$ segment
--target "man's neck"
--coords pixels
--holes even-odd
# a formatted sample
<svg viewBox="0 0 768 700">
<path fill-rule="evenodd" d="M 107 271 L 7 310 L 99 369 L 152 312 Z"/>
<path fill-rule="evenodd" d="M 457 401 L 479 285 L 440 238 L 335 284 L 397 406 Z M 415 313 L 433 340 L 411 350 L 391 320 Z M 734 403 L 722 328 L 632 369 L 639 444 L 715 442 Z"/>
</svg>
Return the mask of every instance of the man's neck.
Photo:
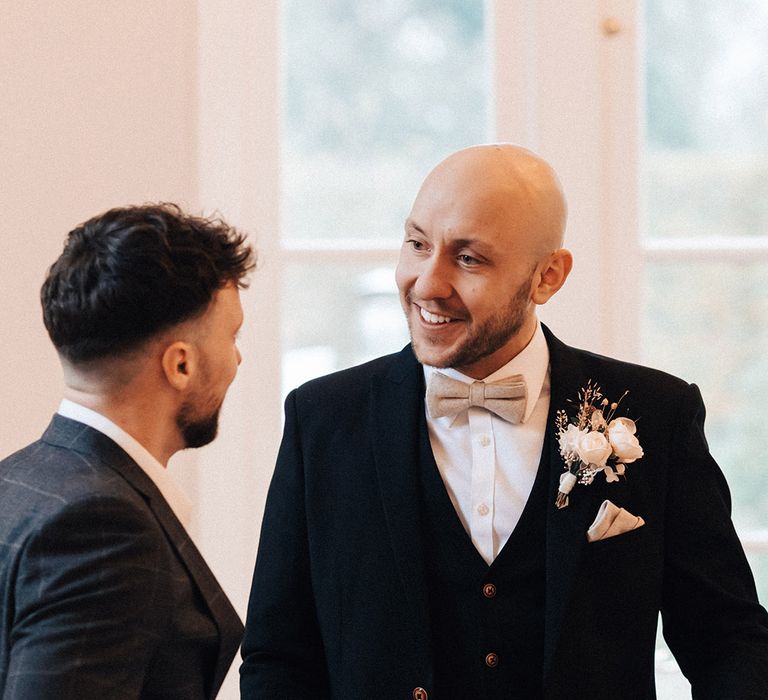
<svg viewBox="0 0 768 700">
<path fill-rule="evenodd" d="M 124 397 L 110 397 L 67 386 L 64 392 L 64 398 L 102 415 L 139 442 L 159 463 L 166 467 L 171 456 L 180 449 L 167 437 L 171 431 L 163 417 L 164 413 L 154 400 L 135 401 Z"/>
</svg>

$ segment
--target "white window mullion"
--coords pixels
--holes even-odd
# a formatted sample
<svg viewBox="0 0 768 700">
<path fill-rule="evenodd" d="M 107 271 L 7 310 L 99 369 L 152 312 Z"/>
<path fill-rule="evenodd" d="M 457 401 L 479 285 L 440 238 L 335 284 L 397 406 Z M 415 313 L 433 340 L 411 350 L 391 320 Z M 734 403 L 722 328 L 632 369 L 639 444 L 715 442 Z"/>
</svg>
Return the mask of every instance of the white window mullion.
<svg viewBox="0 0 768 700">
<path fill-rule="evenodd" d="M 768 237 L 762 236 L 753 237 L 732 237 L 684 238 L 650 239 L 642 242 L 643 255 L 647 260 L 660 261 L 683 260 L 687 261 L 704 260 L 744 262 L 756 262 L 762 260 L 768 260 Z"/>
</svg>

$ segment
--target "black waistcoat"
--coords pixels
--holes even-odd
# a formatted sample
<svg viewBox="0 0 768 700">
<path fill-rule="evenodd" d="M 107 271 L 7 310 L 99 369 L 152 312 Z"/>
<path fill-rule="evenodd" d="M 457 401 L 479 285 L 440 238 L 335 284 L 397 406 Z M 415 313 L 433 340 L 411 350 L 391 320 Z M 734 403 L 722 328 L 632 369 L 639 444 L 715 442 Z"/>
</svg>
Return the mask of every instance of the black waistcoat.
<svg viewBox="0 0 768 700">
<path fill-rule="evenodd" d="M 434 700 L 507 699 L 533 700 L 542 697 L 545 575 L 545 524 L 548 463 L 542 458 L 530 497 L 515 529 L 490 568 L 476 550 L 455 511 L 441 478 L 430 447 L 426 422 L 422 419 L 420 469 L 422 504 L 422 523 L 435 677 Z"/>
</svg>

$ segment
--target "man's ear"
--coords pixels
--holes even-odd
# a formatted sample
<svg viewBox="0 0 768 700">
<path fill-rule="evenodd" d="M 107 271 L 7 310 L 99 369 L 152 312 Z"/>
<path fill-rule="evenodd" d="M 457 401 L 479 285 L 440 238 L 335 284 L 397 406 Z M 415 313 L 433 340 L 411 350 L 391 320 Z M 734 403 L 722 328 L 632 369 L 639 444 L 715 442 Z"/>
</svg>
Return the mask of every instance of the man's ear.
<svg viewBox="0 0 768 700">
<path fill-rule="evenodd" d="M 571 252 L 562 248 L 551 253 L 545 261 L 540 264 L 536 277 L 537 282 L 534 287 L 531 298 L 536 304 L 541 305 L 547 302 L 564 284 L 572 268 L 573 262 Z"/>
<path fill-rule="evenodd" d="M 171 386 L 181 392 L 187 388 L 197 368 L 197 358 L 195 350 L 189 343 L 182 341 L 176 341 L 166 347 L 161 358 L 161 363 L 165 377 Z"/>
</svg>

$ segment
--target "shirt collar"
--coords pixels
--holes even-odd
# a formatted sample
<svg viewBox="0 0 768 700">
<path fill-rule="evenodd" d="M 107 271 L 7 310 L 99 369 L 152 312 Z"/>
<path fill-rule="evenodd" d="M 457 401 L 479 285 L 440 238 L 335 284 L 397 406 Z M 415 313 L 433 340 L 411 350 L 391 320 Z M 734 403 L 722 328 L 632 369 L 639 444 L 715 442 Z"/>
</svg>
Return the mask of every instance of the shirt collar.
<svg viewBox="0 0 768 700">
<path fill-rule="evenodd" d="M 501 380 L 516 374 L 522 375 L 526 381 L 528 399 L 522 423 L 528 420 L 535 408 L 549 369 L 549 349 L 540 322 L 538 322 L 533 336 L 526 347 L 507 363 L 481 381 L 488 383 Z M 440 368 L 424 365 L 424 374 L 427 384 L 433 372 L 438 371 L 448 376 L 467 383 L 472 383 L 476 380 L 452 368 Z"/>
<path fill-rule="evenodd" d="M 59 415 L 80 422 L 100 432 L 111 439 L 131 457 L 155 484 L 183 526 L 187 529 L 191 520 L 192 504 L 175 482 L 164 466 L 139 442 L 120 427 L 100 413 L 64 398 L 57 411 Z"/>
</svg>

